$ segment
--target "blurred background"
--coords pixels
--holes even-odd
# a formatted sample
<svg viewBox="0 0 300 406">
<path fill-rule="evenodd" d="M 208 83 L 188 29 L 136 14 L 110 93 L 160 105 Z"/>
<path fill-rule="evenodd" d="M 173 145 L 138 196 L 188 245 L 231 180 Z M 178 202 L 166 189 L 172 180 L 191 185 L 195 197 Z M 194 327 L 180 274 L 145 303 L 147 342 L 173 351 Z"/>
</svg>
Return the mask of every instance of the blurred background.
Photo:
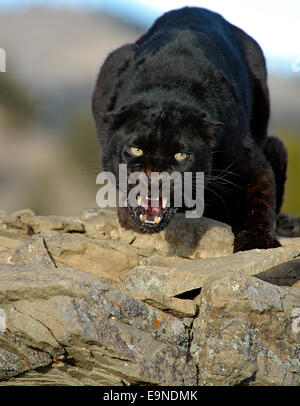
<svg viewBox="0 0 300 406">
<path fill-rule="evenodd" d="M 278 136 L 286 143 L 289 155 L 288 178 L 283 211 L 300 216 L 300 51 L 299 36 L 300 0 L 196 0 L 192 1 L 176 0 L 171 1 L 147 0 L 43 0 L 0 0 L 0 47 L 6 51 L 6 70 L 0 65 L 0 145 L 0 208 L 9 213 L 22 208 L 29 208 L 42 215 L 54 214 L 77 215 L 85 208 L 96 207 L 96 176 L 100 169 L 100 151 L 96 140 L 91 108 L 91 96 L 98 71 L 108 53 L 125 43 L 133 42 L 165 11 L 187 5 L 205 7 L 220 13 L 232 23 L 243 29 L 257 40 L 265 53 L 269 75 L 272 115 L 269 132 Z"/>
</svg>

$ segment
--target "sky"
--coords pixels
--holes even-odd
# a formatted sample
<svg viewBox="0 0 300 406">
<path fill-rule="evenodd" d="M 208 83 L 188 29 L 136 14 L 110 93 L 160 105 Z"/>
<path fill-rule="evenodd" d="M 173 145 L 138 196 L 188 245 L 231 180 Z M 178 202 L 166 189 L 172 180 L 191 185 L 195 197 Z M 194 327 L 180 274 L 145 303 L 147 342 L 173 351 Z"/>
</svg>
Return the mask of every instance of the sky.
<svg viewBox="0 0 300 406">
<path fill-rule="evenodd" d="M 33 5 L 49 5 L 57 7 L 66 7 L 105 11 L 129 21 L 147 28 L 152 24 L 154 20 L 164 12 L 173 9 L 182 7 L 186 5 L 204 7 L 220 13 L 229 21 L 243 29 L 257 40 L 264 52 L 270 69 L 292 74 L 300 72 L 300 0 L 0 0 L 0 9 L 11 8 L 18 8 Z"/>
</svg>

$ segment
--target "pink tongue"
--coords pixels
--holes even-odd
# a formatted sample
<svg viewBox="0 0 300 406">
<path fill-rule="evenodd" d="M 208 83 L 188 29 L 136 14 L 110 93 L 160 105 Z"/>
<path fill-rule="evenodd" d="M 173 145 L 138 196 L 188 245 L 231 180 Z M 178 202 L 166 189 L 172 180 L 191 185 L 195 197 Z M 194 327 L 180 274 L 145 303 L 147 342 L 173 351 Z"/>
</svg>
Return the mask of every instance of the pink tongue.
<svg viewBox="0 0 300 406">
<path fill-rule="evenodd" d="M 160 216 L 162 212 L 162 206 L 158 205 L 160 204 L 160 200 L 159 202 L 156 200 L 147 199 L 144 197 L 142 197 L 141 204 L 142 207 L 146 210 L 148 215 L 155 216 Z"/>
</svg>

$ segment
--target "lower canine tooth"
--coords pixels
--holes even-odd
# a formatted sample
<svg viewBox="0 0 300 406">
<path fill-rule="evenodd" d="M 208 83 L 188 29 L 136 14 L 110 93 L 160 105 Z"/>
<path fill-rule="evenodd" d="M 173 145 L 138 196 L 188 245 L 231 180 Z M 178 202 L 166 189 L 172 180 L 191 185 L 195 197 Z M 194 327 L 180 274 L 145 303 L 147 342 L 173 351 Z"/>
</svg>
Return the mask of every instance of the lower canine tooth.
<svg viewBox="0 0 300 406">
<path fill-rule="evenodd" d="M 145 222 L 147 216 L 142 214 L 140 214 L 140 218 L 141 222 Z"/>
<path fill-rule="evenodd" d="M 157 225 L 158 224 L 161 222 L 161 217 L 156 216 L 154 217 L 154 221 Z"/>
</svg>

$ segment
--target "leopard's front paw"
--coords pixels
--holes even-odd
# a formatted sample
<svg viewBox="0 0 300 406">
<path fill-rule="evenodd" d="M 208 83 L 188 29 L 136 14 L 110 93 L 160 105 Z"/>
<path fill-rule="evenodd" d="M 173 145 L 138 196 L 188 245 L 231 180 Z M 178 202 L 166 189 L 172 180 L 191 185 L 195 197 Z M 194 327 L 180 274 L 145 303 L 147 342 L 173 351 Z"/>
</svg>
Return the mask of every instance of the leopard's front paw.
<svg viewBox="0 0 300 406">
<path fill-rule="evenodd" d="M 264 230 L 259 229 L 255 230 L 243 230 L 235 234 L 234 248 L 234 252 L 255 249 L 264 249 L 280 247 L 281 245 L 277 239 L 275 233 L 272 231 L 267 232 Z"/>
</svg>

